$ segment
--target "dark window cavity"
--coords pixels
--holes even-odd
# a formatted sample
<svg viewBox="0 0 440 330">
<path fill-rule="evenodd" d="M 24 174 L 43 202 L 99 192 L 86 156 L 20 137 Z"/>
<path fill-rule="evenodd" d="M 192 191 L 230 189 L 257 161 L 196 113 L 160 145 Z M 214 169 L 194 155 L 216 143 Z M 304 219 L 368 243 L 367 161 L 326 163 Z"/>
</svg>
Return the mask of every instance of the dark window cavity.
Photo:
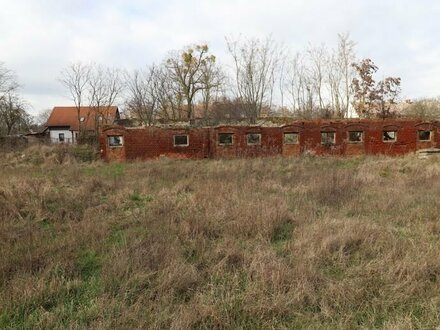
<svg viewBox="0 0 440 330">
<path fill-rule="evenodd" d="M 175 135 L 174 138 L 174 146 L 188 146 L 189 144 L 189 142 L 188 135 Z"/>
<path fill-rule="evenodd" d="M 219 133 L 218 136 L 219 145 L 232 145 L 233 143 L 233 134 L 231 133 Z"/>
<path fill-rule="evenodd" d="M 321 143 L 326 145 L 330 145 L 335 144 L 336 140 L 336 133 L 334 132 L 321 132 Z"/>
<path fill-rule="evenodd" d="M 352 131 L 348 132 L 348 139 L 349 143 L 362 143 L 363 141 L 363 132 L 361 131 Z"/>
<path fill-rule="evenodd" d="M 247 144 L 250 145 L 260 145 L 261 143 L 261 134 L 259 133 L 249 133 L 246 135 L 247 139 Z"/>
<path fill-rule="evenodd" d="M 430 141 L 431 139 L 431 131 L 427 130 L 419 130 L 418 133 L 418 140 L 421 141 Z"/>
<path fill-rule="evenodd" d="M 65 141 L 65 137 L 64 133 L 59 133 L 59 142 L 64 142 Z"/>
</svg>

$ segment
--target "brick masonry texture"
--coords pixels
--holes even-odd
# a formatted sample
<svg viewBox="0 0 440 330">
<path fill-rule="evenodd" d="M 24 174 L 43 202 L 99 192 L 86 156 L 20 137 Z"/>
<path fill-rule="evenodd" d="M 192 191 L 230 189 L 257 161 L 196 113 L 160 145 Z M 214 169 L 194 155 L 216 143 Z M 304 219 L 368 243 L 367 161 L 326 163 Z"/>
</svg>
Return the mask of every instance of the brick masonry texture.
<svg viewBox="0 0 440 330">
<path fill-rule="evenodd" d="M 281 155 L 286 156 L 305 154 L 324 155 L 351 155 L 374 154 L 401 155 L 421 149 L 438 147 L 440 140 L 440 122 L 427 122 L 411 119 L 403 120 L 333 120 L 297 121 L 278 127 L 250 126 L 224 126 L 197 128 L 168 128 L 150 127 L 126 128 L 117 126 L 107 127 L 101 131 L 100 138 L 101 152 L 104 159 L 110 161 L 119 161 L 139 159 L 152 159 L 162 157 L 166 157 L 178 159 L 190 159 L 236 157 L 255 157 Z M 322 144 L 321 137 L 322 132 L 335 132 L 335 143 L 329 144 Z M 108 136 L 123 136 L 123 145 L 118 147 L 112 147 L 108 145 Z M 350 131 L 363 132 L 362 141 L 357 143 L 350 143 L 348 137 Z M 228 145 L 219 144 L 219 136 L 222 132 L 232 134 L 232 144 Z M 284 144 L 284 133 L 296 133 L 298 137 L 298 143 L 290 144 Z M 188 146 L 174 145 L 174 139 L 176 135 L 188 135 Z M 391 142 L 383 140 L 383 131 L 397 131 L 397 139 Z M 431 131 L 431 141 L 418 141 L 418 131 Z M 260 134 L 260 143 L 248 144 L 247 134 Z"/>
</svg>

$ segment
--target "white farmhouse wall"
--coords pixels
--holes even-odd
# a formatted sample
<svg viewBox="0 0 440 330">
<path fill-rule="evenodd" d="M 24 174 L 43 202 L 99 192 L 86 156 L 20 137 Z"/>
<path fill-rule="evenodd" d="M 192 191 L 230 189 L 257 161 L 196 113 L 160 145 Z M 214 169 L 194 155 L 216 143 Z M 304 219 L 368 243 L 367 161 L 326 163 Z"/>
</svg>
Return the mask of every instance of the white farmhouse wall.
<svg viewBox="0 0 440 330">
<path fill-rule="evenodd" d="M 50 139 L 52 143 L 60 143 L 59 139 L 59 135 L 60 133 L 64 133 L 64 143 L 72 143 L 73 141 L 73 132 L 69 131 L 71 130 L 54 129 L 50 129 Z"/>
</svg>

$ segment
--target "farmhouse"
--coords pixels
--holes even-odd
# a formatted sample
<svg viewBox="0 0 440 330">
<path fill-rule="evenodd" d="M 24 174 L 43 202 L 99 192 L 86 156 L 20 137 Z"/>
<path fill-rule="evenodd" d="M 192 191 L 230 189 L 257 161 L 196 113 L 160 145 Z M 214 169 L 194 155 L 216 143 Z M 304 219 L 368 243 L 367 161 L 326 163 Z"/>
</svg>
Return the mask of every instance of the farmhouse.
<svg viewBox="0 0 440 330">
<path fill-rule="evenodd" d="M 275 126 L 238 126 L 230 125 L 211 127 L 171 127 L 167 128 L 153 127 L 146 127 L 128 128 L 117 126 L 108 126 L 103 129 L 100 136 L 101 151 L 103 158 L 109 161 L 115 160 L 148 159 L 164 156 L 172 158 L 192 158 L 251 157 L 280 155 L 285 156 L 305 154 L 328 155 L 351 155 L 374 154 L 401 155 L 423 149 L 440 147 L 440 122 L 425 122 L 413 119 L 359 120 L 330 120 L 296 121 L 283 125 Z"/>
<path fill-rule="evenodd" d="M 90 133 L 96 133 L 99 128 L 105 125 L 113 124 L 115 120 L 119 119 L 119 112 L 118 107 L 114 106 L 104 107 L 99 108 L 93 107 L 82 107 L 81 105 L 78 118 L 78 108 L 74 106 L 65 107 L 57 106 L 54 107 L 46 124 L 46 130 L 52 143 L 76 143 L 80 129 Z"/>
</svg>

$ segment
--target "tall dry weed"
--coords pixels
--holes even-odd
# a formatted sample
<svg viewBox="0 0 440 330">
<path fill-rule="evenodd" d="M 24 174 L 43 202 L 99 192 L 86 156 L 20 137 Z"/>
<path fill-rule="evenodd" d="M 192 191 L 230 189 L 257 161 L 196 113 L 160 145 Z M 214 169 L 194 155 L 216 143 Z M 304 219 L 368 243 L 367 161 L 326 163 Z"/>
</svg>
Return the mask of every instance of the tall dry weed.
<svg viewBox="0 0 440 330">
<path fill-rule="evenodd" d="M 400 158 L 368 157 L 343 159 L 314 157 L 187 161 L 162 160 L 121 164 L 85 163 L 68 157 L 59 165 L 52 150 L 41 147 L 1 158 L 5 168 L 0 180 L 0 328 L 219 328 L 286 328 L 434 328 L 440 323 L 440 291 L 439 208 L 440 186 L 435 179 L 440 170 L 435 160 L 422 161 L 410 156 Z"/>
</svg>

